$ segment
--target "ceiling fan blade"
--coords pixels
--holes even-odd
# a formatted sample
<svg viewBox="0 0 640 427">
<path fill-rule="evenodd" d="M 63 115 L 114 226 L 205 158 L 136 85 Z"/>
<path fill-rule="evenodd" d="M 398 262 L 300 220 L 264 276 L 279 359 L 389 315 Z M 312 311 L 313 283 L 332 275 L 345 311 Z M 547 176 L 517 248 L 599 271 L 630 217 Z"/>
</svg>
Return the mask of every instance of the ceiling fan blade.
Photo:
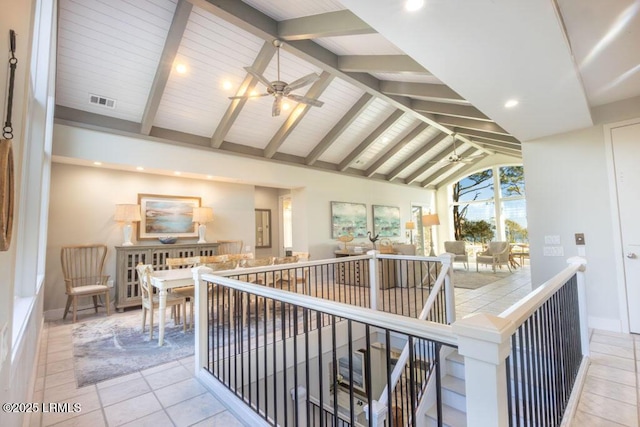
<svg viewBox="0 0 640 427">
<path fill-rule="evenodd" d="M 286 97 L 297 102 L 317 107 L 320 107 L 325 103 L 323 102 L 313 98 L 304 97 L 299 95 L 291 94 L 290 94 Z"/>
<path fill-rule="evenodd" d="M 260 97 L 268 96 L 271 94 L 267 93 L 263 93 L 261 94 L 249 95 L 231 96 L 227 98 L 229 99 L 248 99 Z"/>
<path fill-rule="evenodd" d="M 307 85 L 319 79 L 321 77 L 315 73 L 311 73 L 296 80 L 287 85 L 287 90 L 292 91 L 296 89 Z"/>
<path fill-rule="evenodd" d="M 268 87 L 271 87 L 271 82 L 266 79 L 263 75 L 259 73 L 251 67 L 244 67 L 245 70 L 255 78 L 261 82 L 263 84 Z"/>
<path fill-rule="evenodd" d="M 281 109 L 282 97 L 280 96 L 276 96 L 273 103 L 272 108 L 272 117 L 276 117 L 280 115 Z"/>
</svg>

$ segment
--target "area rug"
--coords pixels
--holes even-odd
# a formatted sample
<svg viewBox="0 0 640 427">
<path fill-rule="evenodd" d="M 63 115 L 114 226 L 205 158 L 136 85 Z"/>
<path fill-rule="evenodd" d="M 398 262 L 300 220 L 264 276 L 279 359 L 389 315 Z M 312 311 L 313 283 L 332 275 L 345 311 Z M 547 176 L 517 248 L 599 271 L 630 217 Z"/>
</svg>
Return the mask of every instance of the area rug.
<svg viewBox="0 0 640 427">
<path fill-rule="evenodd" d="M 453 278 L 454 287 L 468 289 L 477 289 L 481 287 L 495 282 L 504 278 L 508 277 L 512 274 L 508 271 L 496 271 L 495 273 L 491 270 L 487 269 L 476 272 L 475 269 L 468 271 L 456 268 L 454 271 Z"/>
<path fill-rule="evenodd" d="M 192 355 L 194 351 L 194 330 L 183 332 L 182 325 L 175 326 L 169 318 L 165 328 L 164 346 L 158 348 L 158 325 L 154 324 L 154 340 L 149 340 L 148 323 L 144 335 L 141 329 L 141 311 L 137 311 L 130 313 L 116 315 L 75 324 L 72 332 L 74 363 L 77 385 L 81 387 L 155 366 Z"/>
</svg>

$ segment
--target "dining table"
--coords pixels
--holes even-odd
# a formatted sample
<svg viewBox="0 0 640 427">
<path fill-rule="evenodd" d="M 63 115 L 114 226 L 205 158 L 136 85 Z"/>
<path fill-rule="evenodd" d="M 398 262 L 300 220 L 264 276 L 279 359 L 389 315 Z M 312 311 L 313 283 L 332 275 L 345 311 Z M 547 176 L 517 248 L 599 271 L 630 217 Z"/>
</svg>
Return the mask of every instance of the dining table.
<svg viewBox="0 0 640 427">
<path fill-rule="evenodd" d="M 160 270 L 154 271 L 151 275 L 151 285 L 158 289 L 159 305 L 159 336 L 158 345 L 162 346 L 164 342 L 164 338 L 166 315 L 166 308 L 167 294 L 170 289 L 185 286 L 194 286 L 194 281 L 193 274 L 190 268 L 182 269 Z M 184 315 L 184 321 L 186 321 L 186 312 Z"/>
</svg>

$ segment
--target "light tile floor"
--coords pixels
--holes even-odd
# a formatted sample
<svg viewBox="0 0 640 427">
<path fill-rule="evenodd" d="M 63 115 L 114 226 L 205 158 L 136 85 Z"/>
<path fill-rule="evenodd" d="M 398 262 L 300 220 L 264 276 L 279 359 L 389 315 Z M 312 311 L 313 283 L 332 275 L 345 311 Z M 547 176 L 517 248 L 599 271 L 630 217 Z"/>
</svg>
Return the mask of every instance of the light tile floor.
<svg viewBox="0 0 640 427">
<path fill-rule="evenodd" d="M 245 425 L 193 377 L 193 357 L 188 358 L 82 388 L 77 388 L 73 366 L 71 324 L 57 321 L 46 323 L 42 336 L 34 395 L 34 401 L 80 403 L 83 411 L 76 413 L 53 413 L 37 414 L 30 419 L 30 426 L 155 426 L 217 426 L 232 427 Z M 638 391 L 640 386 L 638 374 L 640 337 L 603 331 L 591 331 L 591 361 L 573 425 L 583 427 L 616 426 L 638 426 Z M 480 311 L 498 314 L 531 291 L 529 268 L 525 267 L 506 278 L 475 290 L 455 289 L 457 318 Z"/>
</svg>

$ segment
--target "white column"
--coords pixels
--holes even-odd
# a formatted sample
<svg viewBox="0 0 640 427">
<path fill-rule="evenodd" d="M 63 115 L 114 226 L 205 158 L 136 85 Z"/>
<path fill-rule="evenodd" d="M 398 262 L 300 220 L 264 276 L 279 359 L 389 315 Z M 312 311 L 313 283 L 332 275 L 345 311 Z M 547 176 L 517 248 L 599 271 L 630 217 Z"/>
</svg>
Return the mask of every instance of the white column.
<svg viewBox="0 0 640 427">
<path fill-rule="evenodd" d="M 567 260 L 567 264 L 576 264 L 580 266 L 578 272 L 576 273 L 579 308 L 581 344 L 582 350 L 582 355 L 586 357 L 590 356 L 589 342 L 588 319 L 587 311 L 586 290 L 585 276 L 584 272 L 586 268 L 587 260 L 581 257 L 572 257 Z"/>
<path fill-rule="evenodd" d="M 371 425 L 375 427 L 384 427 L 387 413 L 387 406 L 378 402 L 379 401 L 374 400 L 372 402 L 372 420 Z M 365 405 L 363 408 L 367 421 L 369 421 L 369 406 Z"/>
<path fill-rule="evenodd" d="M 458 335 L 458 351 L 465 359 L 465 370 L 467 417 L 467 427 L 505 427 L 509 425 L 508 418 L 508 401 L 506 369 L 505 361 L 511 351 L 510 344 L 510 337 L 514 327 L 511 321 L 493 315 L 482 313 L 477 313 L 458 321 L 452 325 L 454 334 Z"/>
<path fill-rule="evenodd" d="M 369 261 L 369 271 L 370 293 L 370 308 L 373 310 L 377 310 L 377 304 L 379 284 L 379 276 L 377 256 L 379 252 L 375 250 L 367 251 L 367 255 L 369 255 L 372 257 Z"/>
<path fill-rule="evenodd" d="M 201 275 L 204 274 L 213 273 L 212 269 L 204 266 L 200 266 L 192 269 L 195 287 L 195 295 L 194 308 L 195 312 L 193 316 L 195 327 L 195 347 L 194 351 L 195 361 L 195 372 L 197 376 L 204 365 L 207 363 L 207 316 L 208 288 L 206 281 L 202 280 Z"/>
<path fill-rule="evenodd" d="M 442 264 L 442 269 L 446 269 L 448 272 L 445 278 L 445 299 L 447 319 L 447 324 L 452 324 L 456 321 L 455 304 L 455 293 L 453 279 L 453 269 L 452 265 L 455 255 L 450 253 L 444 253 L 438 257 Z"/>
<path fill-rule="evenodd" d="M 307 427 L 307 389 L 301 386 L 296 387 L 298 388 L 292 388 L 290 391 L 291 397 L 296 405 L 298 413 L 298 422 L 295 426 L 303 427 Z M 291 421 L 295 424 L 295 413 L 294 417 Z M 297 399 L 296 396 L 296 390 L 297 392 Z"/>
</svg>

